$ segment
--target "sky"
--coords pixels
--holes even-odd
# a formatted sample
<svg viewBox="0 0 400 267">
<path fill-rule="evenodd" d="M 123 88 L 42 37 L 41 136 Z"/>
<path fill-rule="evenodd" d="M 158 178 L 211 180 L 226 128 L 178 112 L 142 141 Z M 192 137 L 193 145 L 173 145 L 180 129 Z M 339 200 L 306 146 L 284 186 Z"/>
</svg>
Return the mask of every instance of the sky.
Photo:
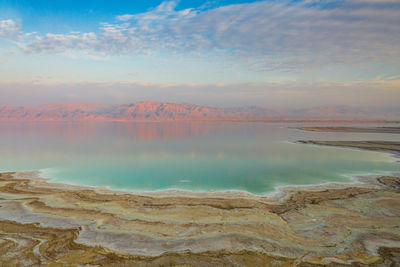
<svg viewBox="0 0 400 267">
<path fill-rule="evenodd" d="M 212 106 L 238 106 L 255 105 L 293 108 L 334 105 L 382 107 L 400 107 L 400 0 L 336 0 L 258 1 L 226 0 L 204 1 L 195 0 L 167 1 L 71 0 L 67 1 L 21 0 L 0 0 L 0 105 L 37 105 L 57 102 L 89 102 L 109 104 L 149 101 L 188 103 Z"/>
</svg>

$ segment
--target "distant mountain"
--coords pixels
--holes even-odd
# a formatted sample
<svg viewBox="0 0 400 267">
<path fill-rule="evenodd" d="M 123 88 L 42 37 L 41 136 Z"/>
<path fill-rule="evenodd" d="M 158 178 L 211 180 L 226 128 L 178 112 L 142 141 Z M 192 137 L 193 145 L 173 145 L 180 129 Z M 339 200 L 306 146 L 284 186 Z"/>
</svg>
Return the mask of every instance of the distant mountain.
<svg viewBox="0 0 400 267">
<path fill-rule="evenodd" d="M 38 106 L 4 106 L 0 107 L 0 121 L 221 121 L 225 120 L 236 121 L 281 121 L 304 120 L 400 120 L 400 110 L 395 110 L 385 111 L 376 109 L 341 106 L 319 107 L 315 108 L 290 110 L 278 108 L 269 108 L 257 106 L 230 108 L 218 108 L 187 104 L 164 103 L 147 101 L 128 104 L 112 105 L 101 105 L 90 103 L 75 103 L 49 104 Z"/>
</svg>

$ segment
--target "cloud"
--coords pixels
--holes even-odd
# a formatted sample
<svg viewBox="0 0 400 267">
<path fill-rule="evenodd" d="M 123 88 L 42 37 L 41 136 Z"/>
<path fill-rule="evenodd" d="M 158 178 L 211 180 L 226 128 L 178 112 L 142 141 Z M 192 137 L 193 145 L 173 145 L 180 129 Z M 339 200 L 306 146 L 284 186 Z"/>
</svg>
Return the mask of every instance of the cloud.
<svg viewBox="0 0 400 267">
<path fill-rule="evenodd" d="M 93 50 L 94 46 L 98 45 L 98 42 L 96 34 L 91 32 L 80 34 L 81 33 L 59 34 L 55 34 L 49 33 L 44 36 L 37 36 L 34 41 L 29 43 L 29 49 L 25 50 L 34 53 L 40 53 L 44 52 L 49 53 L 59 53 L 64 52 L 68 50 L 76 50 L 80 51 L 89 52 Z"/>
<path fill-rule="evenodd" d="M 176 10 L 177 1 L 166 1 L 145 13 L 135 14 L 125 14 L 117 17 L 117 23 L 107 23 L 100 25 L 98 33 L 56 34 L 49 33 L 22 44 L 23 49 L 29 53 L 63 53 L 67 51 L 76 51 L 86 53 L 111 55 L 126 54 L 144 54 L 161 52 L 180 53 L 196 53 L 204 57 L 217 55 L 255 71 L 287 70 L 292 71 L 348 64 L 354 65 L 382 61 L 399 61 L 400 27 L 400 2 L 391 0 L 381 1 L 308 1 L 295 2 L 281 1 L 264 1 L 242 4 L 228 5 L 210 9 L 194 9 Z M 8 36 L 12 31 L 17 38 L 19 28 L 8 25 Z"/>
<path fill-rule="evenodd" d="M 134 16 L 135 15 L 126 14 L 125 15 L 121 15 L 116 17 L 118 21 L 119 20 L 122 21 L 126 21 L 131 20 Z"/>
<path fill-rule="evenodd" d="M 6 20 L 0 20 L 0 38 L 3 38 L 15 40 L 23 38 L 24 34 L 22 33 L 20 24 L 10 19 Z"/>
</svg>

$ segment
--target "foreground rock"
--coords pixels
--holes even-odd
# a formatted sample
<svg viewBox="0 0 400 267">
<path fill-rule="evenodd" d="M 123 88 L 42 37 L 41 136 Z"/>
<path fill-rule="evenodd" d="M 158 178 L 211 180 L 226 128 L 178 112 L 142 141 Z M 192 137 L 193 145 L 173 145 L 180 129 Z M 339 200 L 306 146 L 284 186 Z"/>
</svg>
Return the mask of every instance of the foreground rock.
<svg viewBox="0 0 400 267">
<path fill-rule="evenodd" d="M 362 183 L 301 187 L 284 187 L 279 193 L 266 197 L 240 193 L 211 193 L 169 192 L 136 194 L 47 183 L 44 179 L 32 178 L 36 173 L 1 173 L 0 178 L 0 261 L 4 266 L 73 266 L 80 265 L 121 266 L 310 266 L 318 265 L 341 266 L 351 265 L 393 266 L 400 261 L 400 177 L 360 177 Z"/>
</svg>

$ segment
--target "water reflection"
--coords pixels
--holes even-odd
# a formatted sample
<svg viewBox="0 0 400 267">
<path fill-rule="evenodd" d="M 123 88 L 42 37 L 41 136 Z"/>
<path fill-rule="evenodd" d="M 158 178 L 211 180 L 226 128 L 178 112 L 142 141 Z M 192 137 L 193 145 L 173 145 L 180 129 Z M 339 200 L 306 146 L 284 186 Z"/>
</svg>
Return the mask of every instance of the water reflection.
<svg viewBox="0 0 400 267">
<path fill-rule="evenodd" d="M 54 138 L 83 139 L 89 139 L 94 137 L 99 138 L 103 137 L 130 138 L 148 141 L 174 139 L 178 139 L 188 137 L 205 136 L 218 133 L 223 134 L 229 132 L 232 128 L 232 124 L 226 123 L 176 122 L 136 122 L 132 123 L 110 122 L 19 122 L 0 122 L 0 129 L 2 136 L 15 136 L 16 133 L 19 136 L 30 136 L 34 135 L 38 136 Z"/>
<path fill-rule="evenodd" d="M 0 170 L 27 170 L 46 169 L 46 175 L 57 178 L 57 181 L 138 190 L 154 190 L 175 187 L 193 190 L 215 190 L 238 189 L 256 193 L 272 191 L 275 185 L 317 183 L 329 181 L 347 181 L 341 174 L 387 171 L 399 171 L 399 164 L 391 162 L 386 154 L 338 148 L 320 147 L 290 143 L 298 139 L 332 139 L 336 140 L 368 138 L 379 139 L 394 138 L 390 135 L 373 134 L 367 135 L 355 133 L 335 133 L 331 134 L 307 132 L 289 129 L 287 124 L 242 123 L 199 123 L 184 122 L 174 123 L 120 123 L 116 122 L 98 123 L 54 123 L 42 122 L 28 123 L 15 122 L 11 123 L 0 123 Z"/>
</svg>

